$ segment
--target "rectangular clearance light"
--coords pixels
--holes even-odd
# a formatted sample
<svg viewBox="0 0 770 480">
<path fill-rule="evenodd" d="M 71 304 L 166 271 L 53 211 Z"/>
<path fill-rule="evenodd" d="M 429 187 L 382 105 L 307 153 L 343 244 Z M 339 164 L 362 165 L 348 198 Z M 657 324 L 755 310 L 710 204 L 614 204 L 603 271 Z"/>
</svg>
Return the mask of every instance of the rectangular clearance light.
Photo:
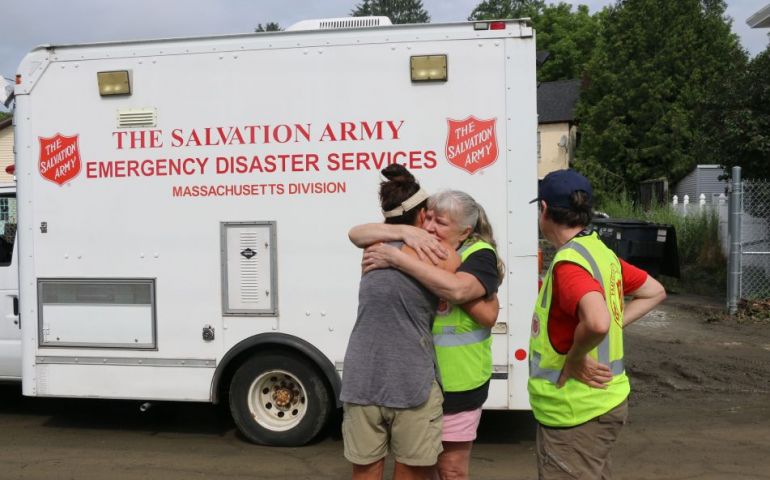
<svg viewBox="0 0 770 480">
<path fill-rule="evenodd" d="M 447 55 L 426 55 L 424 56 L 413 56 L 410 58 L 411 74 L 411 78 L 412 82 L 424 82 L 447 81 Z"/>
<path fill-rule="evenodd" d="M 504 21 L 493 21 L 491 22 L 474 22 L 473 26 L 475 30 L 506 30 L 506 25 Z"/>
<path fill-rule="evenodd" d="M 97 72 L 99 91 L 100 96 L 127 95 L 131 95 L 131 88 L 129 78 L 129 72 L 126 70 L 120 70 L 118 71 L 113 71 Z"/>
</svg>

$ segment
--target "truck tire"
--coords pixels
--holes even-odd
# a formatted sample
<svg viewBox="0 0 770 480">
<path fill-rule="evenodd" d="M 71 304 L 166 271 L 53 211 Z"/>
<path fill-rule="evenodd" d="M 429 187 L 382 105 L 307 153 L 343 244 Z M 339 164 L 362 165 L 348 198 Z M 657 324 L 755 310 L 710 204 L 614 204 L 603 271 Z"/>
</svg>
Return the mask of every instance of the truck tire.
<svg viewBox="0 0 770 480">
<path fill-rule="evenodd" d="M 332 405 L 329 390 L 320 373 L 312 364 L 298 356 L 286 353 L 272 352 L 253 356 L 239 367 L 232 378 L 229 394 L 231 414 L 239 430 L 249 441 L 259 444 L 277 446 L 301 446 L 313 439 L 330 418 Z"/>
</svg>

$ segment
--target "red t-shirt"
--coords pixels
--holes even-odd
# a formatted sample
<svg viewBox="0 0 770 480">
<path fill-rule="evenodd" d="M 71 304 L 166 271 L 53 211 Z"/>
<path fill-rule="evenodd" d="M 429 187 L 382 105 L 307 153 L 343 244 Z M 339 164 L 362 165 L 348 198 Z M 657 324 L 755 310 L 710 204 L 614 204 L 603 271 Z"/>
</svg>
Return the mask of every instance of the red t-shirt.
<svg viewBox="0 0 770 480">
<path fill-rule="evenodd" d="M 552 299 L 548 322 L 548 332 L 551 343 L 555 350 L 562 354 L 566 354 L 572 346 L 575 330 L 579 322 L 577 314 L 578 303 L 586 293 L 595 291 L 604 294 L 602 286 L 590 273 L 580 266 L 571 262 L 564 261 L 557 264 L 554 269 Z M 623 290 L 625 295 L 630 294 L 643 285 L 647 278 L 647 273 L 619 258 L 622 272 Z"/>
</svg>

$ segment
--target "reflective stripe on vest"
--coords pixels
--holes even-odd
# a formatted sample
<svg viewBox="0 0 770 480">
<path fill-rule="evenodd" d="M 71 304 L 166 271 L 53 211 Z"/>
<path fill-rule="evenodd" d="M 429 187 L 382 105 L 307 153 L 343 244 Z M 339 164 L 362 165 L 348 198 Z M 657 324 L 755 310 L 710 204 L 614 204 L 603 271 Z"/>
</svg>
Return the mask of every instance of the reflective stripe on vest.
<svg viewBox="0 0 770 480">
<path fill-rule="evenodd" d="M 561 374 L 561 370 L 551 369 L 540 367 L 541 354 L 538 352 L 533 352 L 530 358 L 530 376 L 547 380 L 553 383 L 557 383 Z M 609 364 L 609 367 L 613 375 L 620 375 L 625 371 L 623 359 L 619 359 L 611 362 L 600 362 L 606 365 Z"/>
<path fill-rule="evenodd" d="M 466 345 L 482 342 L 491 336 L 491 329 L 485 328 L 463 333 L 456 333 L 456 326 L 444 326 L 441 334 L 433 335 L 434 343 L 435 346 L 450 347 Z"/>
</svg>

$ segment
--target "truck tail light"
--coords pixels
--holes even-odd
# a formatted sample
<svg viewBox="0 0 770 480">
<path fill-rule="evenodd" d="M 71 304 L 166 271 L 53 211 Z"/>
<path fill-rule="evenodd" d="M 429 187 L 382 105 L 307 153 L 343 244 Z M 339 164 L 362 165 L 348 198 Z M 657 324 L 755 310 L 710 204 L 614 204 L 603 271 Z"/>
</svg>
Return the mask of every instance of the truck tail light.
<svg viewBox="0 0 770 480">
<path fill-rule="evenodd" d="M 506 29 L 506 23 L 503 21 L 494 21 L 490 22 L 474 22 L 473 26 L 475 30 L 502 30 Z"/>
</svg>

